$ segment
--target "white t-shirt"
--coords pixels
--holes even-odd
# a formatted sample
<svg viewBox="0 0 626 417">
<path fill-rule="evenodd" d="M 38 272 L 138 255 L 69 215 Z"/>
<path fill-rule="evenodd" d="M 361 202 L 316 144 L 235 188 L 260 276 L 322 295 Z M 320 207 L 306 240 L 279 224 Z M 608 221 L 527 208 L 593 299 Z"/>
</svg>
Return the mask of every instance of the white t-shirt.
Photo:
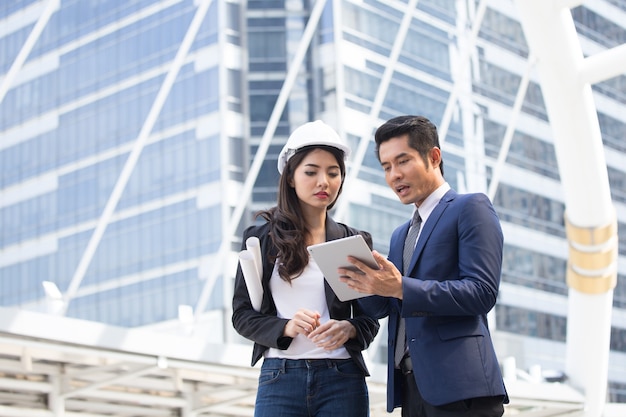
<svg viewBox="0 0 626 417">
<path fill-rule="evenodd" d="M 277 268 L 281 259 L 277 259 L 270 280 L 270 287 L 277 310 L 277 316 L 281 318 L 292 318 L 300 308 L 304 308 L 319 312 L 321 316 L 320 323 L 326 323 L 330 318 L 324 290 L 324 277 L 315 261 L 311 258 L 301 275 L 289 283 L 284 281 L 279 275 Z M 271 348 L 265 352 L 265 357 L 295 359 L 320 359 L 324 358 L 339 359 L 351 358 L 344 347 L 328 351 L 318 347 L 304 335 L 298 334 L 294 339 L 287 350 Z"/>
</svg>

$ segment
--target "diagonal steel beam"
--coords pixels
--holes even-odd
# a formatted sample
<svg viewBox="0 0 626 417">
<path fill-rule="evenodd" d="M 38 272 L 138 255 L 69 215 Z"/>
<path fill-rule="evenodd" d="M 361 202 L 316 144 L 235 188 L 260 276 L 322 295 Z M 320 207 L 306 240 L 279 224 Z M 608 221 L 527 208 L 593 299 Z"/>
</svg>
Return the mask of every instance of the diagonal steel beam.
<svg viewBox="0 0 626 417">
<path fill-rule="evenodd" d="M 492 171 L 492 176 L 488 191 L 488 196 L 491 201 L 494 200 L 497 189 L 499 185 L 501 176 L 515 131 L 515 130 L 529 83 L 531 69 L 533 68 L 535 60 L 532 54 L 529 58 L 526 70 L 520 82 L 514 103 L 505 132 L 496 163 Z"/>
<path fill-rule="evenodd" d="M 200 0 L 196 12 L 182 41 L 174 59 L 151 107 L 133 147 L 101 215 L 97 222 L 96 227 L 79 262 L 78 266 L 63 297 L 64 304 L 62 314 L 65 314 L 82 281 L 105 231 L 146 143 L 188 53 L 199 29 L 206 15 L 212 0 Z"/>
<path fill-rule="evenodd" d="M 412 12 L 417 6 L 418 0 L 411 0 L 407 6 L 401 25 L 395 39 L 389 59 L 370 112 L 370 120 L 377 121 L 385 97 L 403 44 L 411 22 Z M 463 66 L 469 59 L 478 35 L 487 6 L 487 0 L 480 0 L 472 26 L 472 30 L 466 48 L 462 50 L 460 62 Z M 439 129 L 440 145 L 443 145 L 458 96 L 460 88 L 461 77 L 456 78 L 446 106 Z M 375 126 L 371 125 L 361 138 L 356 152 L 353 158 L 349 175 L 346 181 L 351 181 L 357 177 L 370 141 L 371 131 Z M 336 216 L 340 221 L 345 215 L 349 201 L 343 198 L 336 208 Z"/>
<path fill-rule="evenodd" d="M 60 7 L 60 0 L 49 0 L 42 12 L 25 42 L 7 73 L 0 84 L 0 102 L 1 104 L 14 79 L 21 69 L 31 51 L 44 29 L 53 13 Z"/>
<path fill-rule="evenodd" d="M 218 267 L 212 269 L 206 281 L 196 304 L 194 317 L 197 321 L 205 309 L 217 278 L 223 274 L 225 261 L 229 252 L 232 238 L 237 229 L 244 211 L 250 198 L 252 191 L 276 128 L 286 104 L 312 39 L 327 0 L 317 0 L 309 18 L 295 54 L 289 66 L 289 70 L 271 114 L 267 125 L 240 194 L 239 201 L 232 214 L 226 230 L 223 235 L 217 258 Z"/>
<path fill-rule="evenodd" d="M 462 77 L 459 76 L 455 78 L 452 90 L 449 97 L 438 129 L 439 133 L 440 146 L 444 145 L 454 109 L 457 103 L 457 99 L 460 94 Z M 469 60 L 477 38 L 487 6 L 487 0 L 481 0 L 478 6 L 472 25 L 472 29 L 468 38 L 466 46 L 461 52 L 459 61 L 461 65 L 466 65 Z"/>
<path fill-rule="evenodd" d="M 134 378 L 145 375 L 159 369 L 156 365 L 152 366 L 144 366 L 128 372 L 101 381 L 90 383 L 89 384 L 60 393 L 59 397 L 65 399 L 73 397 L 88 392 L 95 391 L 101 388 L 106 387 Z M 64 376 L 69 382 L 73 377 L 72 373 Z"/>
<path fill-rule="evenodd" d="M 372 130 L 379 119 L 379 115 L 398 61 L 413 18 L 413 13 L 417 6 L 419 0 L 410 0 L 406 8 L 399 28 L 394 41 L 387 65 L 386 66 L 369 114 L 369 119 L 372 124 L 367 124 L 363 133 L 360 138 L 358 147 L 351 163 L 351 168 L 346 180 L 347 183 L 352 183 L 357 177 L 360 170 L 371 139 Z M 340 200 L 336 210 L 335 217 L 339 220 L 343 220 L 346 213 L 349 202 L 347 198 Z"/>
</svg>

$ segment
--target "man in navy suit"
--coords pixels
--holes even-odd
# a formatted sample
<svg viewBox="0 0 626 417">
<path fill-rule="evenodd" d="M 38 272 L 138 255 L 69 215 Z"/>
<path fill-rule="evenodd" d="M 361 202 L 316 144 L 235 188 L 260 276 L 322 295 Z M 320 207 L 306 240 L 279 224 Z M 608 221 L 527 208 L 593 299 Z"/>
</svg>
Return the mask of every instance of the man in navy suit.
<svg viewBox="0 0 626 417">
<path fill-rule="evenodd" d="M 414 204 L 416 212 L 414 218 L 398 227 L 392 234 L 388 259 L 373 251 L 381 269 L 373 269 L 354 258 L 349 259 L 363 274 L 340 268 L 344 283 L 361 292 L 376 295 L 359 299 L 363 306 L 379 319 L 388 316 L 388 367 L 387 412 L 401 405 L 403 417 L 501 416 L 508 398 L 488 327 L 487 314 L 495 305 L 500 283 L 503 237 L 498 217 L 488 197 L 483 194 L 457 194 L 444 179 L 442 157 L 436 127 L 426 118 L 419 116 L 401 116 L 392 119 L 380 126 L 375 133 L 376 154 L 384 171 L 387 183 L 404 204 Z M 408 235 L 418 235 L 411 242 L 404 243 Z"/>
</svg>

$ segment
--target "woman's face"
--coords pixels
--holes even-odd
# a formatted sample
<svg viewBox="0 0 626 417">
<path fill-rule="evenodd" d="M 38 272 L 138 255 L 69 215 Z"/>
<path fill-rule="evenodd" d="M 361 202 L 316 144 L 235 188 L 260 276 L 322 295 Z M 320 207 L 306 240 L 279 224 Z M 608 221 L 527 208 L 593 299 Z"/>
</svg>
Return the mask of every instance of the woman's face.
<svg viewBox="0 0 626 417">
<path fill-rule="evenodd" d="M 312 149 L 304 158 L 294 171 L 293 177 L 289 185 L 294 188 L 297 195 L 301 203 L 303 209 L 311 208 L 326 211 L 328 206 L 332 204 L 336 199 L 342 183 L 342 176 L 340 166 L 333 154 L 323 149 Z"/>
</svg>

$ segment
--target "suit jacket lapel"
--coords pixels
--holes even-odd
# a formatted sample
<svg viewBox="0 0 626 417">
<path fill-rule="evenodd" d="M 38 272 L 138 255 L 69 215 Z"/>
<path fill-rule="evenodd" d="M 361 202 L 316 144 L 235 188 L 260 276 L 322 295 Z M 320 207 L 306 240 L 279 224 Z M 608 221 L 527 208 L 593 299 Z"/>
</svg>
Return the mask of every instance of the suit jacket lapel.
<svg viewBox="0 0 626 417">
<path fill-rule="evenodd" d="M 326 241 L 335 240 L 341 238 L 346 237 L 345 230 L 335 221 L 329 216 L 327 216 L 326 221 Z"/>
<path fill-rule="evenodd" d="M 408 233 L 410 222 L 411 221 L 407 221 L 406 223 L 398 227 L 399 228 L 395 231 L 390 243 L 390 252 L 388 256 L 388 260 L 392 262 L 400 271 L 404 273 L 403 268 L 403 250 L 404 242 Z"/>
<path fill-rule="evenodd" d="M 408 276 L 410 272 L 412 272 L 416 265 L 416 262 L 420 255 L 424 247 L 426 242 L 429 238 L 439 220 L 448 206 L 449 202 L 453 200 L 456 195 L 455 190 L 449 190 L 441 199 L 439 203 L 435 207 L 429 216 L 426 222 L 422 224 L 421 229 L 411 261 L 408 271 L 403 275 Z M 407 230 L 404 234 L 405 237 L 408 232 L 408 226 Z M 400 260 L 400 265 L 403 263 Z"/>
</svg>

